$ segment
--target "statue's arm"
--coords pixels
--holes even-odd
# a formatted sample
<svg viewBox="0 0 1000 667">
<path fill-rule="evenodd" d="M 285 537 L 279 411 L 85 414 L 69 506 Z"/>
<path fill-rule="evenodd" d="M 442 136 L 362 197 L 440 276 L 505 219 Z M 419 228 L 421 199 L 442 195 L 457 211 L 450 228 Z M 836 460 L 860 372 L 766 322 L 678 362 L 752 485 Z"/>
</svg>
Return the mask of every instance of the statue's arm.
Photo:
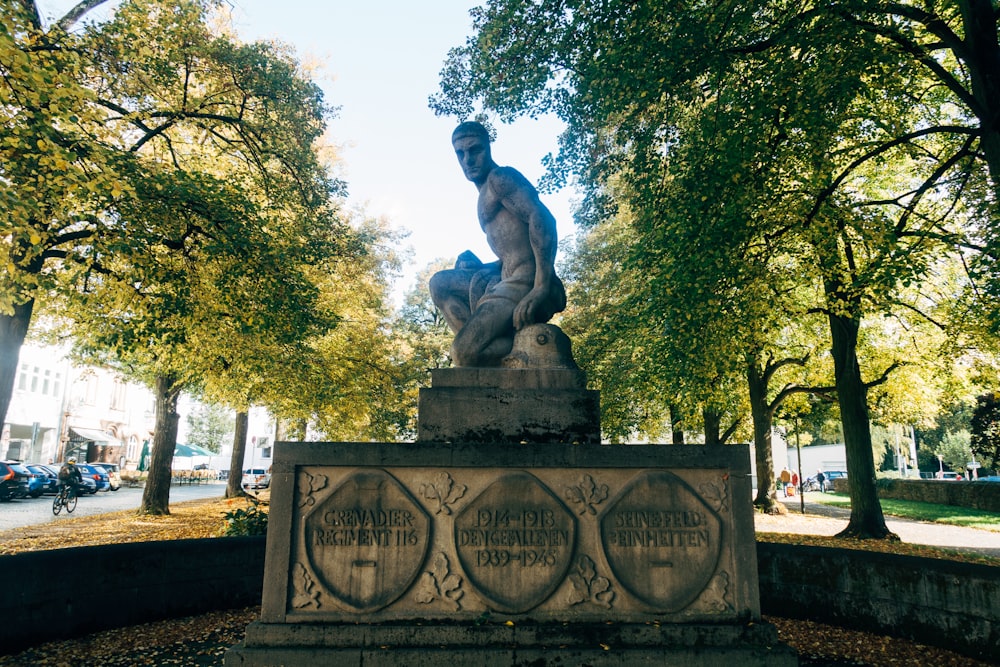
<svg viewBox="0 0 1000 667">
<path fill-rule="evenodd" d="M 491 176 L 495 177 L 494 189 L 500 198 L 502 205 L 527 225 L 530 244 L 535 262 L 534 288 L 549 290 L 556 282 L 555 263 L 558 242 L 555 218 L 539 198 L 536 190 L 522 174 L 509 167 L 498 167 Z"/>
</svg>

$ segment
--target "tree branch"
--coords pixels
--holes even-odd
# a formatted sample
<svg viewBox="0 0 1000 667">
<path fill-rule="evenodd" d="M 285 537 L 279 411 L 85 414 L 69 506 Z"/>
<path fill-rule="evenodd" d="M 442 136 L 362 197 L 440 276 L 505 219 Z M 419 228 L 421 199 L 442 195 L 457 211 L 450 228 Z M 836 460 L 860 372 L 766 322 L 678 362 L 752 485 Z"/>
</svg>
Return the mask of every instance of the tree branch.
<svg viewBox="0 0 1000 667">
<path fill-rule="evenodd" d="M 107 0 L 83 0 L 67 12 L 60 20 L 56 22 L 56 26 L 64 31 L 69 32 L 70 28 L 85 14 L 91 10 L 109 1 Z"/>
</svg>

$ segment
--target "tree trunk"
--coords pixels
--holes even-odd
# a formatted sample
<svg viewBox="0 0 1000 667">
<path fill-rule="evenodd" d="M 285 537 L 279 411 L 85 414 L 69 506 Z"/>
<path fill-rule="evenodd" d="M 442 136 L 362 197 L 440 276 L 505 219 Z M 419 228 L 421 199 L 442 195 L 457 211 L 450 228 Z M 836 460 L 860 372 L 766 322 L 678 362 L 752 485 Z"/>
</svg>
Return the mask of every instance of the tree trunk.
<svg viewBox="0 0 1000 667">
<path fill-rule="evenodd" d="M 703 412 L 704 431 L 705 443 L 708 446 L 719 446 L 723 443 L 720 436 L 721 428 L 721 415 L 711 410 L 706 408 Z"/>
<path fill-rule="evenodd" d="M 974 110 L 980 122 L 980 149 L 987 163 L 996 197 L 1000 200 L 1000 44 L 998 40 L 998 25 L 995 3 L 990 0 L 961 0 L 958 4 L 961 12 L 966 49 L 964 59 L 969 71 L 972 92 L 979 108 Z"/>
<path fill-rule="evenodd" d="M 785 507 L 771 494 L 774 488 L 774 466 L 772 450 L 771 428 L 772 424 L 771 411 L 768 405 L 767 396 L 768 381 L 757 365 L 757 358 L 749 354 L 747 376 L 754 435 L 753 440 L 755 448 L 755 467 L 757 478 L 757 494 L 753 502 L 754 506 L 769 514 L 781 513 L 779 508 Z"/>
<path fill-rule="evenodd" d="M 164 515 L 169 514 L 169 497 L 172 461 L 177 442 L 179 416 L 177 412 L 177 403 L 181 387 L 173 375 L 158 375 L 155 382 L 156 417 L 154 437 L 147 478 L 139 511 L 141 514 Z"/>
<path fill-rule="evenodd" d="M 679 445 L 684 445 L 684 434 L 682 426 L 682 421 L 680 417 L 678 409 L 672 405 L 668 407 L 670 416 L 671 426 L 672 444 Z"/>
<path fill-rule="evenodd" d="M 30 325 L 34 303 L 33 299 L 21 304 L 15 305 L 13 315 L 0 314 L 0 426 L 4 425 L 11 400 L 18 366 L 19 354 Z"/>
<path fill-rule="evenodd" d="M 242 488 L 242 467 L 245 453 L 248 431 L 248 410 L 241 410 L 236 413 L 235 428 L 229 474 L 226 490 L 226 498 L 242 497 L 247 495 Z"/>
<path fill-rule="evenodd" d="M 829 317 L 836 386 L 846 449 L 848 480 L 851 504 L 851 516 L 848 526 L 836 536 L 864 539 L 899 539 L 886 525 L 877 494 L 874 461 L 867 404 L 867 388 L 862 379 L 857 356 L 857 337 L 859 326 L 859 318 L 830 313 Z"/>
</svg>

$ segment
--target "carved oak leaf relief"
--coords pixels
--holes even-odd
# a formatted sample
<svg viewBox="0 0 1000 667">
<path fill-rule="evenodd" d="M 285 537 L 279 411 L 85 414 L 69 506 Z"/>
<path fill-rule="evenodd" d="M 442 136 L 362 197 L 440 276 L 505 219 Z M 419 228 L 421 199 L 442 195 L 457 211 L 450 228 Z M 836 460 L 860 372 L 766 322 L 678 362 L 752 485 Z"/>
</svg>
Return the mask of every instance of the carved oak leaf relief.
<svg viewBox="0 0 1000 667">
<path fill-rule="evenodd" d="M 432 559 L 429 570 L 424 572 L 417 586 L 416 600 L 423 604 L 429 604 L 436 600 L 449 601 L 456 611 L 461 609 L 460 601 L 465 592 L 461 589 L 462 581 L 461 577 L 450 572 L 450 564 L 446 555 L 439 551 Z"/>
<path fill-rule="evenodd" d="M 322 474 L 312 475 L 305 471 L 301 471 L 298 487 L 299 493 L 299 507 L 310 507 L 315 504 L 316 500 L 313 494 L 318 491 L 326 487 L 328 480 L 327 476 Z"/>
<path fill-rule="evenodd" d="M 294 593 L 291 602 L 292 606 L 297 609 L 308 607 L 314 605 L 318 608 L 321 606 L 319 601 L 320 591 L 314 590 L 315 583 L 304 566 L 300 563 L 296 563 L 293 570 L 293 589 Z"/>
<path fill-rule="evenodd" d="M 729 576 L 727 572 L 723 571 L 716 575 L 706 587 L 690 609 L 690 611 L 720 613 L 732 611 L 732 604 L 728 597 L 729 593 Z"/>
<path fill-rule="evenodd" d="M 581 515 L 586 514 L 597 515 L 596 506 L 608 498 L 609 488 L 606 484 L 597 485 L 590 474 L 583 476 L 579 484 L 575 486 L 567 486 L 564 490 L 564 497 L 570 502 L 580 506 L 579 512 Z"/>
<path fill-rule="evenodd" d="M 719 482 L 706 482 L 700 485 L 699 489 L 704 499 L 715 512 L 723 512 L 728 510 L 727 504 L 728 498 L 728 488 L 726 483 L 728 479 L 728 474 L 725 474 Z"/>
<path fill-rule="evenodd" d="M 465 495 L 467 487 L 461 484 L 455 484 L 449 473 L 443 471 L 435 475 L 431 483 L 421 483 L 420 488 L 420 493 L 424 498 L 433 502 L 436 506 L 435 514 L 451 515 L 452 511 L 451 506 Z"/>
<path fill-rule="evenodd" d="M 572 569 L 567 577 L 571 586 L 567 593 L 567 602 L 570 606 L 585 602 L 589 602 L 610 609 L 615 596 L 608 578 L 597 576 L 594 560 L 583 554 Z"/>
</svg>

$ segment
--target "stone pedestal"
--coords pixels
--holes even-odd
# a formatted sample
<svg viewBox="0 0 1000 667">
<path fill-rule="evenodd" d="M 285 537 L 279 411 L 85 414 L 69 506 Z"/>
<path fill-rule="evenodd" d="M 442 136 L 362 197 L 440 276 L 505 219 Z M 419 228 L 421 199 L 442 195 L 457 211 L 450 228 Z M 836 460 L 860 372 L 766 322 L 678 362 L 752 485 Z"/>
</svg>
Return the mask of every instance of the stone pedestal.
<svg viewBox="0 0 1000 667">
<path fill-rule="evenodd" d="M 331 443 L 278 443 L 275 449 L 262 616 L 248 628 L 245 642 L 226 654 L 226 665 L 516 665 L 622 665 L 641 664 L 781 666 L 798 664 L 793 652 L 778 642 L 772 627 L 761 623 L 747 446 L 605 446 L 594 444 L 551 446 L 456 442 L 413 444 Z"/>
<path fill-rule="evenodd" d="M 587 389 L 585 372 L 577 369 L 555 368 L 451 368 L 432 370 L 432 387 L 419 390 L 418 441 L 423 442 L 488 442 L 564 444 L 600 443 L 600 415 L 599 392 Z"/>
</svg>

